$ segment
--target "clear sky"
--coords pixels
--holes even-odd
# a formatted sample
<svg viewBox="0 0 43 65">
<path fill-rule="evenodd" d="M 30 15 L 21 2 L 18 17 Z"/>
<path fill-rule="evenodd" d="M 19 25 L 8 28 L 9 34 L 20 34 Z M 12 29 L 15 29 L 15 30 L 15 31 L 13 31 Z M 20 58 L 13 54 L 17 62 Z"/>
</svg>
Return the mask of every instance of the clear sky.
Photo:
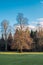
<svg viewBox="0 0 43 65">
<path fill-rule="evenodd" d="M 29 19 L 29 21 L 30 25 L 32 21 L 33 22 L 34 21 L 35 23 L 36 20 L 41 18 L 42 20 L 43 18 L 43 0 L 0 0 L 0 23 L 5 19 L 7 19 L 10 23 L 12 25 L 16 23 L 17 22 L 16 19 L 17 15 L 19 12 L 25 14 L 23 15 Z"/>
</svg>

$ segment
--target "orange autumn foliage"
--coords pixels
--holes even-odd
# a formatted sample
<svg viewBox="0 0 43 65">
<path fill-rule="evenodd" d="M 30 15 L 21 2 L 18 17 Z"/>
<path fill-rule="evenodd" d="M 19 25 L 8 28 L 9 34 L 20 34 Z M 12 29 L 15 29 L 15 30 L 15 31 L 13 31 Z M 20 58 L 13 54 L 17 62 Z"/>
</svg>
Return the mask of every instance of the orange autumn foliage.
<svg viewBox="0 0 43 65">
<path fill-rule="evenodd" d="M 20 49 L 22 52 L 22 49 L 31 49 L 32 47 L 32 43 L 33 41 L 31 37 L 30 38 L 30 34 L 28 30 L 23 31 L 21 30 L 16 30 L 15 34 L 14 35 L 14 42 L 12 43 L 12 47 L 10 48 L 15 49 Z"/>
</svg>

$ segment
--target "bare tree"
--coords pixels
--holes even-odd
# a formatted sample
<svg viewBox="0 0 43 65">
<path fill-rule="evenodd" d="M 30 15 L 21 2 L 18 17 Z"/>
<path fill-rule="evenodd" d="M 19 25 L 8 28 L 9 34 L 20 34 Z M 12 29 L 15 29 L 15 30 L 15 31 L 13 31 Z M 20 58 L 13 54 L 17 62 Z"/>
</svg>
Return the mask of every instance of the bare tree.
<svg viewBox="0 0 43 65">
<path fill-rule="evenodd" d="M 24 14 L 22 13 L 18 13 L 17 17 L 17 21 L 20 26 L 21 31 L 23 27 L 23 26 L 27 24 L 28 24 L 28 19 L 22 15 Z"/>
<path fill-rule="evenodd" d="M 3 20 L 1 24 L 5 37 L 5 49 L 7 52 L 7 33 L 8 25 L 8 21 L 7 20 Z"/>
</svg>

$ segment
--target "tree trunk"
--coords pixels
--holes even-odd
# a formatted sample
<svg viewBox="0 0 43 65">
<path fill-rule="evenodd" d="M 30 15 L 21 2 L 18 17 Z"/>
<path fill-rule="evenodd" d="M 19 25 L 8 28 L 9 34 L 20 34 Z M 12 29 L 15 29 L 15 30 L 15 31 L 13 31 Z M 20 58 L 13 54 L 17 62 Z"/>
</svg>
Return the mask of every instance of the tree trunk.
<svg viewBox="0 0 43 65">
<path fill-rule="evenodd" d="M 7 38 L 6 29 L 5 32 L 5 51 L 7 51 Z"/>
<path fill-rule="evenodd" d="M 21 45 L 20 52 L 22 52 L 22 47 Z"/>
</svg>

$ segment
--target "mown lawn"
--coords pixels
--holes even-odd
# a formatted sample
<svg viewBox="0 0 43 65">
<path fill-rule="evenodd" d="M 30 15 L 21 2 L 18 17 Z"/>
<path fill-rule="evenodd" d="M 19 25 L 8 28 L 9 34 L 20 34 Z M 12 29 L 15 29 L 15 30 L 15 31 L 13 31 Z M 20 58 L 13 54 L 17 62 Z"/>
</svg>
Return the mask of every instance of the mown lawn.
<svg viewBox="0 0 43 65">
<path fill-rule="evenodd" d="M 43 54 L 0 54 L 0 65 L 43 65 Z"/>
</svg>

